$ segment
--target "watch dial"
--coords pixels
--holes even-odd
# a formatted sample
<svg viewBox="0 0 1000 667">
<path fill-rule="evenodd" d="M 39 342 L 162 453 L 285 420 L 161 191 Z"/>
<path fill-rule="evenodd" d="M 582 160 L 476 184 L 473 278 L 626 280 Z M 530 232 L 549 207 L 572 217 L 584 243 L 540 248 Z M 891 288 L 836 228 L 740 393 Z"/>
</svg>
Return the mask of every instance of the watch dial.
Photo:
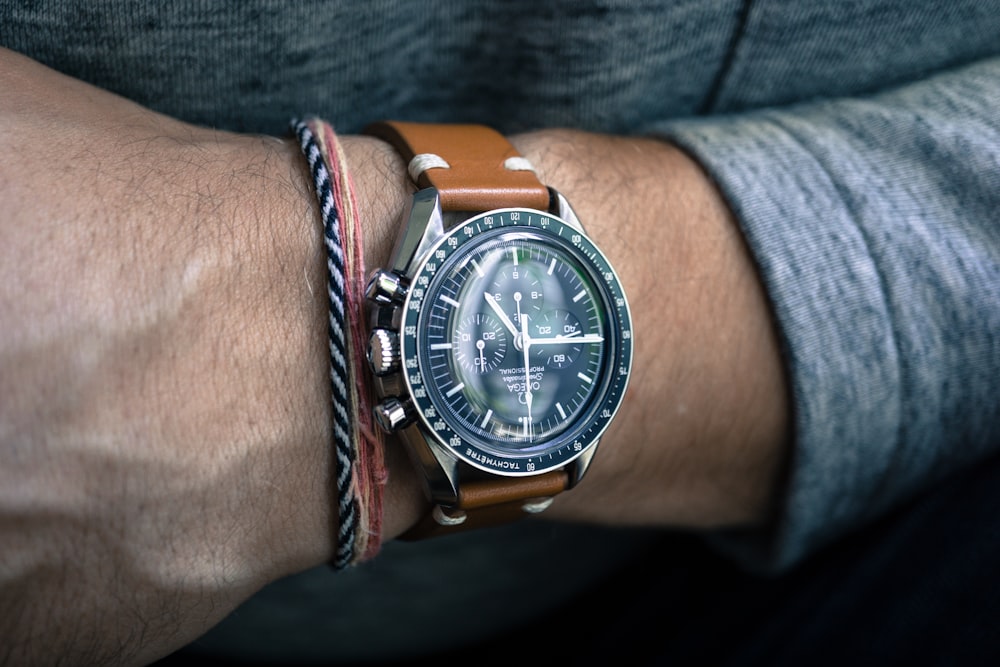
<svg viewBox="0 0 1000 667">
<path fill-rule="evenodd" d="M 621 401 L 631 356 L 631 333 L 628 312 L 616 278 L 603 257 L 584 236 L 558 219 L 532 211 L 496 211 L 472 220 L 450 232 L 418 273 L 406 312 L 415 325 L 404 338 L 404 357 L 407 361 L 411 391 L 423 417 L 442 440 L 475 465 L 514 474 L 535 472 L 567 463 L 598 437 Z"/>
</svg>

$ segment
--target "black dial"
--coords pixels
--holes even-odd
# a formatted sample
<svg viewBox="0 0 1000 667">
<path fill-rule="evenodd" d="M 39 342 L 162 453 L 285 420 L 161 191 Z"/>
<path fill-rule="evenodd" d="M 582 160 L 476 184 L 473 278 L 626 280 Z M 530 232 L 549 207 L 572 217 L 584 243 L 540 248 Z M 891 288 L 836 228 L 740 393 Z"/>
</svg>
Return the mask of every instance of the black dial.
<svg viewBox="0 0 1000 667">
<path fill-rule="evenodd" d="M 449 265 L 432 285 L 425 300 L 424 354 L 430 374 L 430 389 L 446 407 L 459 431 L 510 448 L 531 447 L 549 439 L 573 423 L 594 392 L 603 365 L 605 316 L 594 284 L 565 250 L 534 235 L 500 234 Z M 557 305 L 586 334 L 572 338 L 538 333 L 551 327 L 538 305 L 543 301 Z M 498 354 L 497 339 L 512 341 L 507 355 Z M 563 363 L 546 363 L 552 354 L 562 354 Z M 491 348 L 487 350 L 481 332 L 490 337 Z M 567 353 L 576 360 L 567 364 Z"/>
<path fill-rule="evenodd" d="M 582 235 L 560 221 L 533 211 L 499 211 L 479 217 L 452 231 L 418 273 L 405 311 L 404 352 L 407 363 L 410 390 L 430 428 L 447 444 L 479 466 L 518 474 L 560 465 L 580 454 L 588 441 L 596 439 L 620 403 L 631 355 L 629 314 L 616 279 L 603 257 Z"/>
</svg>

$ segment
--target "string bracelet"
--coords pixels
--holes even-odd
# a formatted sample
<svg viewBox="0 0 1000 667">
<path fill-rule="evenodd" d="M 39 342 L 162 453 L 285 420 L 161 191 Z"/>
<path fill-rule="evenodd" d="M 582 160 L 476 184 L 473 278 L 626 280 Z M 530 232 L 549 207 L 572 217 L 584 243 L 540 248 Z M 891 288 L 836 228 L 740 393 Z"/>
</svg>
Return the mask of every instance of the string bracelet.
<svg viewBox="0 0 1000 667">
<path fill-rule="evenodd" d="M 335 164 L 338 168 L 332 170 L 334 185 L 333 192 L 337 210 L 342 212 L 340 217 L 343 246 L 345 252 L 346 298 L 349 326 L 348 347 L 352 380 L 348 386 L 352 393 L 352 417 L 356 426 L 354 439 L 356 496 L 359 507 L 359 516 L 355 562 L 364 562 L 374 557 L 380 549 L 381 541 L 383 493 L 387 478 L 382 431 L 374 424 L 372 399 L 367 372 L 367 343 L 365 334 L 367 269 L 364 264 L 361 222 L 355 194 L 342 147 L 329 123 L 319 121 L 323 130 L 321 146 L 331 147 L 329 164 Z"/>
<path fill-rule="evenodd" d="M 362 248 L 362 235 L 356 199 L 343 150 L 331 125 L 317 117 L 293 121 L 292 125 L 309 166 L 321 211 L 328 265 L 329 327 L 333 413 L 333 440 L 337 494 L 337 542 L 331 566 L 337 570 L 370 560 L 379 552 L 381 545 L 383 492 L 387 476 L 381 432 L 373 424 L 371 395 L 364 366 L 365 271 Z"/>
</svg>

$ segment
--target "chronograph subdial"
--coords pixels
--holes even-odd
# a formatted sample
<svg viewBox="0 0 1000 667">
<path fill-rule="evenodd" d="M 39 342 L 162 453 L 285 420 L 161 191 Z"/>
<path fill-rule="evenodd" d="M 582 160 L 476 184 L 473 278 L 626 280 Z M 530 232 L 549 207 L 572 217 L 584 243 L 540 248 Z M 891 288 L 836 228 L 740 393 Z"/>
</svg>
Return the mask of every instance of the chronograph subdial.
<svg viewBox="0 0 1000 667">
<path fill-rule="evenodd" d="M 535 342 L 531 354 L 537 361 L 545 363 L 547 367 L 560 369 L 569 366 L 577 360 L 584 344 L 575 340 L 583 334 L 580 320 L 572 313 L 563 309 L 554 309 L 541 313 L 530 325 L 530 336 Z"/>
<path fill-rule="evenodd" d="M 466 371 L 481 374 L 494 370 L 503 362 L 507 351 L 507 336 L 502 324 L 490 314 L 479 312 L 466 317 L 454 330 L 452 344 L 456 360 Z"/>
</svg>

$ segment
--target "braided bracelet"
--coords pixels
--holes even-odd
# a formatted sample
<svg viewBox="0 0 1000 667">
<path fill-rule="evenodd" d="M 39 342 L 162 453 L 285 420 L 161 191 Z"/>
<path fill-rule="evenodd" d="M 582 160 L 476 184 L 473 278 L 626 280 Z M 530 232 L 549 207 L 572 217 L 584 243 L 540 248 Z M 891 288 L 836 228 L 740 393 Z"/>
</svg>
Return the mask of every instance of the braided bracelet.
<svg viewBox="0 0 1000 667">
<path fill-rule="evenodd" d="M 291 122 L 309 166 L 321 211 L 327 252 L 329 308 L 329 336 L 333 414 L 333 432 L 337 494 L 337 542 L 331 566 L 336 570 L 369 560 L 378 553 L 381 543 L 382 500 L 386 476 L 381 433 L 372 423 L 371 401 L 362 367 L 365 348 L 363 334 L 365 274 L 361 241 L 360 218 L 343 151 L 331 126 L 317 117 Z"/>
</svg>

